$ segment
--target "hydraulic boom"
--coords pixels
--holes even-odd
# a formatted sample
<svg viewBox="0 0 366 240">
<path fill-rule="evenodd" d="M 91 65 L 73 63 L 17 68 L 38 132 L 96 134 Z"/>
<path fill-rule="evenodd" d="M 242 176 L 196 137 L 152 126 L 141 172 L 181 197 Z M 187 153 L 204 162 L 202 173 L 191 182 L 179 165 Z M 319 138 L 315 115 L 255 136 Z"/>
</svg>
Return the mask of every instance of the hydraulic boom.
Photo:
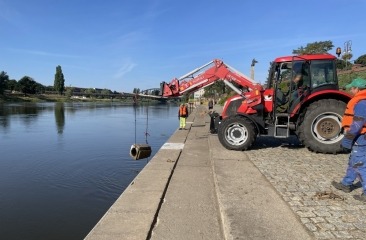
<svg viewBox="0 0 366 240">
<path fill-rule="evenodd" d="M 263 90 L 262 86 L 243 74 L 226 64 L 222 61 L 214 58 L 214 60 L 190 72 L 179 78 L 174 78 L 170 83 L 162 82 L 160 86 L 161 90 L 162 97 L 175 97 L 180 96 L 184 94 L 189 93 L 196 91 L 201 88 L 206 87 L 212 84 L 217 81 L 221 80 L 232 89 L 240 95 L 242 95 L 245 88 L 248 91 L 252 91 L 256 90 L 261 91 Z M 233 83 L 234 83 L 241 88 L 236 87 Z"/>
</svg>

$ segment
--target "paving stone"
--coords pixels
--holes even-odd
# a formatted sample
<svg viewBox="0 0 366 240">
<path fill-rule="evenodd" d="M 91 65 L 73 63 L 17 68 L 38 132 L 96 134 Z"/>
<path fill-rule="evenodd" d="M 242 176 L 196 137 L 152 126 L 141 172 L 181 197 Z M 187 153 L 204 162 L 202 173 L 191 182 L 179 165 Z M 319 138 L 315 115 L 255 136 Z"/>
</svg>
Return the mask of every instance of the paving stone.
<svg viewBox="0 0 366 240">
<path fill-rule="evenodd" d="M 349 222 L 351 223 L 358 222 L 359 220 L 356 216 L 352 215 L 345 215 L 340 218 L 345 222 Z"/>
<path fill-rule="evenodd" d="M 329 231 L 324 232 L 322 231 L 316 231 L 318 232 L 314 232 L 315 237 L 318 239 L 333 239 L 336 237 Z"/>
<path fill-rule="evenodd" d="M 360 205 L 359 208 L 359 209 L 366 210 L 366 204 L 362 204 L 364 205 Z"/>
<path fill-rule="evenodd" d="M 300 218 L 300 219 L 303 224 L 310 223 L 310 219 L 308 218 Z"/>
<path fill-rule="evenodd" d="M 356 239 L 365 239 L 365 232 L 358 230 L 352 230 L 354 231 L 349 231 L 350 235 Z"/>
<path fill-rule="evenodd" d="M 299 201 L 290 201 L 289 204 L 291 206 L 303 206 L 303 204 Z"/>
<path fill-rule="evenodd" d="M 343 207 L 338 205 L 339 206 L 329 206 L 329 209 L 332 210 L 337 211 L 341 211 L 345 209 Z"/>
<path fill-rule="evenodd" d="M 318 223 L 323 223 L 327 221 L 323 218 L 321 217 L 315 217 L 313 218 L 309 218 L 311 219 L 313 223 L 317 224 Z"/>
<path fill-rule="evenodd" d="M 331 216 L 333 217 L 325 217 L 326 221 L 330 223 L 334 223 L 332 224 L 337 223 L 343 223 L 342 219 L 339 217 Z"/>
<path fill-rule="evenodd" d="M 337 217 L 341 217 L 344 216 L 345 212 L 344 214 L 344 211 L 330 211 L 331 216 Z"/>
<path fill-rule="evenodd" d="M 341 239 L 351 239 L 354 237 L 347 231 L 333 231 L 332 233 L 334 234 L 336 238 Z"/>
<path fill-rule="evenodd" d="M 313 212 L 309 211 L 308 212 L 300 211 L 295 212 L 301 217 L 316 217 L 316 216 Z"/>
<path fill-rule="evenodd" d="M 358 222 L 360 223 L 354 223 L 354 226 L 358 229 L 365 231 L 366 231 L 366 223 L 362 222 Z"/>
<path fill-rule="evenodd" d="M 335 226 L 337 230 L 352 230 L 356 229 L 355 225 L 351 223 L 341 222 L 333 222 L 332 224 Z"/>
<path fill-rule="evenodd" d="M 319 228 L 325 231 L 334 230 L 336 230 L 336 228 L 333 224 L 322 222 L 320 223 L 319 223 L 316 225 L 320 227 Z"/>
<path fill-rule="evenodd" d="M 305 225 L 310 231 L 315 232 L 318 230 L 316 226 L 317 225 L 315 225 L 311 223 L 305 223 Z"/>
<path fill-rule="evenodd" d="M 317 216 L 324 217 L 330 217 L 331 215 L 329 211 L 323 210 L 315 210 L 314 212 Z"/>
</svg>

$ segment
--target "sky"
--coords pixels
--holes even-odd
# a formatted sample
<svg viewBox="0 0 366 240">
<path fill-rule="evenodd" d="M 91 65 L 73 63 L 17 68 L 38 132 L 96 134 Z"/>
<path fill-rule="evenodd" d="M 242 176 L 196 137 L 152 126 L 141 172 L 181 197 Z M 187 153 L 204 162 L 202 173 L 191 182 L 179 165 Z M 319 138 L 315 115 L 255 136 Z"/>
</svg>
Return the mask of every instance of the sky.
<svg viewBox="0 0 366 240">
<path fill-rule="evenodd" d="M 162 81 L 169 82 L 215 59 L 221 59 L 227 64 L 250 77 L 250 66 L 254 57 L 258 62 L 255 66 L 255 80 L 260 83 L 265 83 L 267 76 L 270 62 L 278 57 L 292 55 L 292 51 L 313 42 L 332 41 L 334 46 L 330 53 L 335 55 L 335 47 L 351 46 L 353 57 L 351 61 L 366 53 L 366 43 L 365 18 L 366 0 L 309 0 L 305 1 L 261 0 L 228 0 L 224 1 L 212 0 L 69 0 L 0 0 L 0 71 L 6 72 L 10 79 L 20 80 L 25 75 L 46 86 L 53 86 L 57 66 L 60 65 L 65 79 L 65 86 L 108 89 L 119 92 L 132 92 L 135 87 L 144 90 L 159 87 Z"/>
</svg>

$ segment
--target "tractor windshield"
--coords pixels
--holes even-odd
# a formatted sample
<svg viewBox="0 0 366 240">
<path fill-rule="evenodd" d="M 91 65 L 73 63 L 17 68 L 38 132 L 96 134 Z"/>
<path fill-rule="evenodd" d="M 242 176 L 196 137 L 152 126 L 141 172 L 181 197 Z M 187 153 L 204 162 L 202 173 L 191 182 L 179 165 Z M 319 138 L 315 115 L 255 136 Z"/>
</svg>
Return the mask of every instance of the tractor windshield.
<svg viewBox="0 0 366 240">
<path fill-rule="evenodd" d="M 336 76 L 334 69 L 334 63 L 333 61 L 319 60 L 313 60 L 311 64 L 311 76 L 312 88 L 316 88 L 325 85 L 332 84 L 337 85 L 337 81 Z"/>
</svg>

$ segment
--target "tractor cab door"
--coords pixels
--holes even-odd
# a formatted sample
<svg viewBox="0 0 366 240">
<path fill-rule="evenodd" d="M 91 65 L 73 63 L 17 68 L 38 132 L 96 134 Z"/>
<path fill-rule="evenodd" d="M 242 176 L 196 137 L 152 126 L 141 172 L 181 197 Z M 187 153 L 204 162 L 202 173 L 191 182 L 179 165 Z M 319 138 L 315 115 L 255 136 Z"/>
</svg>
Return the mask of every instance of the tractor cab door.
<svg viewBox="0 0 366 240">
<path fill-rule="evenodd" d="M 305 97 L 311 93 L 310 61 L 293 61 L 292 64 L 291 75 L 290 90 L 289 99 L 288 112 L 290 113 L 298 103 L 300 103 L 304 98 Z"/>
<path fill-rule="evenodd" d="M 273 87 L 275 95 L 274 106 L 273 106 L 278 112 L 285 113 L 289 113 L 293 106 L 300 102 L 306 94 L 308 94 L 311 86 L 310 69 L 310 62 L 306 61 L 293 61 L 291 62 L 285 62 L 277 63 L 276 70 L 272 74 L 273 83 Z"/>
<path fill-rule="evenodd" d="M 288 137 L 290 133 L 290 124 L 289 120 L 291 115 L 288 113 L 290 96 L 291 92 L 291 66 L 292 66 L 291 62 L 281 62 L 279 63 L 273 63 L 270 73 L 270 77 L 268 83 L 267 88 L 273 89 L 272 106 L 272 111 L 269 115 L 268 128 L 268 134 L 275 137 L 284 138 Z"/>
<path fill-rule="evenodd" d="M 272 67 L 271 76 L 271 80 L 269 85 L 268 88 L 273 88 L 274 95 L 273 108 L 276 111 L 282 112 L 286 112 L 286 110 L 288 106 L 289 97 L 291 86 L 291 62 L 284 62 L 282 63 L 274 63 L 274 66 Z"/>
<path fill-rule="evenodd" d="M 290 123 L 290 118 L 291 112 L 298 103 L 300 103 L 307 91 L 307 86 L 309 86 L 310 80 L 309 73 L 310 65 L 308 61 L 297 60 L 297 61 L 278 62 L 273 65 L 270 73 L 270 81 L 268 84 L 273 90 L 273 103 L 272 107 L 273 111 L 270 115 L 272 126 L 267 127 L 269 134 L 279 138 L 284 138 L 289 137 L 292 127 Z"/>
</svg>

